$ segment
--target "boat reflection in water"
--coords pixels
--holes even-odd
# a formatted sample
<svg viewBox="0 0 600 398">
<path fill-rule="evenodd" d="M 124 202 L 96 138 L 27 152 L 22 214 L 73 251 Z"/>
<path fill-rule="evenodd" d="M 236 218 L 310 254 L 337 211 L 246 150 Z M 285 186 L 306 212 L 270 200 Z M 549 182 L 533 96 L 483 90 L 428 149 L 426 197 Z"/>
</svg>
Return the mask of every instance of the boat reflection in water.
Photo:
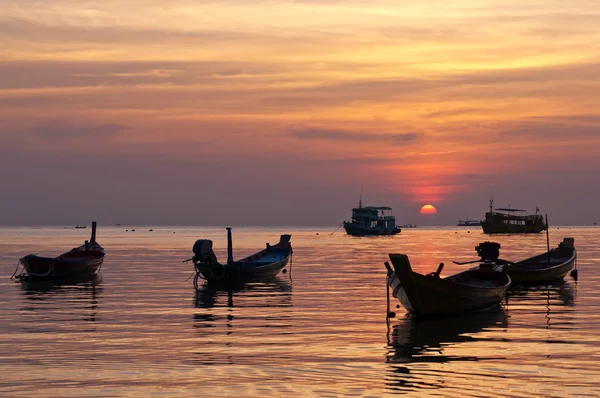
<svg viewBox="0 0 600 398">
<path fill-rule="evenodd" d="M 282 344 L 282 351 L 285 338 L 292 328 L 293 315 L 283 309 L 292 307 L 292 284 L 290 279 L 286 277 L 272 277 L 266 280 L 224 285 L 206 284 L 196 289 L 194 300 L 195 312 L 193 316 L 193 325 L 197 338 L 193 357 L 190 362 L 195 365 L 234 364 L 242 364 L 255 365 L 269 362 L 272 358 L 264 353 L 265 347 L 265 330 L 270 334 L 269 347 Z"/>
<path fill-rule="evenodd" d="M 205 284 L 196 289 L 195 300 L 195 308 L 209 308 L 223 306 L 232 307 L 288 307 L 292 306 L 291 299 L 292 284 L 290 278 L 271 277 L 261 281 L 237 281 L 233 283 L 221 284 Z M 234 297 L 237 304 L 238 305 L 234 305 Z M 222 300 L 226 297 L 226 303 Z"/>
<path fill-rule="evenodd" d="M 69 320 L 74 321 L 81 320 L 91 322 L 97 322 L 98 305 L 103 291 L 101 275 L 96 274 L 92 275 L 84 275 L 56 280 L 24 280 L 20 281 L 22 292 L 28 305 L 22 309 L 29 313 L 35 313 L 36 317 L 43 313 L 45 319 L 51 319 L 50 313 L 68 314 Z M 37 317 L 33 324 L 37 323 Z M 67 322 L 64 327 L 68 327 Z"/>
<path fill-rule="evenodd" d="M 512 286 L 508 291 L 508 309 L 517 322 L 520 318 L 519 313 L 525 313 L 530 314 L 522 320 L 522 324 L 528 327 L 541 327 L 550 328 L 555 324 L 560 324 L 561 328 L 576 328 L 576 321 L 574 316 L 576 301 L 576 290 L 577 282 L 565 280 L 561 280 L 550 283 L 535 285 L 520 285 Z M 536 321 L 536 314 L 544 315 L 545 321 L 544 325 Z"/>
<path fill-rule="evenodd" d="M 508 289 L 509 303 L 528 302 L 533 305 L 538 305 L 543 301 L 547 306 L 554 304 L 571 307 L 575 305 L 576 293 L 576 282 L 564 280 L 560 280 L 554 282 L 534 285 L 530 284 L 526 285 L 513 285 Z"/>
<path fill-rule="evenodd" d="M 386 389 L 392 392 L 403 392 L 442 387 L 444 376 L 436 374 L 436 370 L 423 364 L 440 364 L 459 361 L 480 361 L 490 359 L 500 359 L 493 352 L 469 348 L 471 344 L 490 339 L 486 332 L 499 331 L 508 327 L 507 314 L 503 308 L 499 306 L 494 309 L 448 317 L 429 319 L 424 319 L 412 316 L 406 316 L 393 326 L 388 335 L 388 350 L 386 361 L 389 365 L 390 374 L 386 378 Z"/>
</svg>

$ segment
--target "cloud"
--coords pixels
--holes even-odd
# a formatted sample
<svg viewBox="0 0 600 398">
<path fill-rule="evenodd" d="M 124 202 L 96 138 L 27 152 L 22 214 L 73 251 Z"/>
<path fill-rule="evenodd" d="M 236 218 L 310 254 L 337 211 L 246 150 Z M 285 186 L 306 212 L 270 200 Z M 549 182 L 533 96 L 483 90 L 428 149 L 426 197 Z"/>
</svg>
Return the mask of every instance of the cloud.
<svg viewBox="0 0 600 398">
<path fill-rule="evenodd" d="M 31 137 L 36 137 L 50 141 L 94 138 L 103 139 L 114 137 L 120 135 L 130 127 L 118 124 L 88 125 L 72 125 L 64 123 L 57 124 L 45 124 L 36 126 L 28 130 L 26 134 Z"/>
<path fill-rule="evenodd" d="M 363 132 L 329 129 L 325 129 L 313 127 L 303 127 L 299 128 L 292 128 L 288 133 L 299 139 L 310 140 L 346 141 L 367 142 L 388 142 L 394 145 L 402 145 L 415 142 L 419 139 L 421 135 L 415 132 L 390 134 L 373 132 Z"/>
</svg>

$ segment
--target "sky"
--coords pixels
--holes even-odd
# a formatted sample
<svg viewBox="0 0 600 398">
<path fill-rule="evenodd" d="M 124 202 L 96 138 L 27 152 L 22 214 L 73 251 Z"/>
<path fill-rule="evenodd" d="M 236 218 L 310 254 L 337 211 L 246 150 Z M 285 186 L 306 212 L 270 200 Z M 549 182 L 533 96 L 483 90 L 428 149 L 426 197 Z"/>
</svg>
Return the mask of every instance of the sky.
<svg viewBox="0 0 600 398">
<path fill-rule="evenodd" d="M 361 194 L 365 205 L 392 206 L 399 223 L 454 225 L 461 219 L 483 219 L 491 197 L 498 206 L 547 212 L 550 224 L 587 225 L 600 221 L 600 13 L 596 0 L 560 1 L 440 1 L 283 0 L 163 1 L 0 0 L 0 225 L 75 225 L 97 220 L 100 224 L 185 225 L 338 225 L 349 217 Z M 435 218 L 419 216 L 420 207 L 430 203 L 439 210 Z"/>
</svg>

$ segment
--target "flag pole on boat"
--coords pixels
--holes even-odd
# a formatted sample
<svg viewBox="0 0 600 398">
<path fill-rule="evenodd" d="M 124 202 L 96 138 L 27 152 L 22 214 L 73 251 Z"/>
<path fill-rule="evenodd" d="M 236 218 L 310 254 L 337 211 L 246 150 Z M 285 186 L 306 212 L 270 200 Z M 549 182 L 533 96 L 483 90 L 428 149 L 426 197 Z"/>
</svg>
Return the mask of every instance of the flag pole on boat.
<svg viewBox="0 0 600 398">
<path fill-rule="evenodd" d="M 547 258 L 548 266 L 550 263 L 550 253 L 549 234 L 549 229 L 547 213 L 545 215 L 546 220 L 546 224 L 547 246 Z"/>
</svg>

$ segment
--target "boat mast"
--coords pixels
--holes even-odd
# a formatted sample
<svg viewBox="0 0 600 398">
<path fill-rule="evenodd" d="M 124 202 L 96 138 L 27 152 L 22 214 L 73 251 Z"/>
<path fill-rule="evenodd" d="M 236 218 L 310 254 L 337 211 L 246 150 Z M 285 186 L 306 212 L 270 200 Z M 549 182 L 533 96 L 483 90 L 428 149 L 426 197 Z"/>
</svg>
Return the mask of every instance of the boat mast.
<svg viewBox="0 0 600 398">
<path fill-rule="evenodd" d="M 363 190 L 363 186 L 361 183 L 361 189 L 359 203 L 359 209 L 363 208 L 362 207 L 362 198 Z"/>
<path fill-rule="evenodd" d="M 493 211 L 493 199 L 490 199 L 490 206 L 489 204 L 490 208 L 490 213 L 494 212 Z"/>
<path fill-rule="evenodd" d="M 97 223 L 98 222 L 94 221 L 92 223 L 92 229 L 90 243 L 94 244 L 96 241 L 96 233 Z"/>
<path fill-rule="evenodd" d="M 227 264 L 232 264 L 233 262 L 232 249 L 232 240 L 231 227 L 227 227 L 227 240 L 228 244 L 227 249 Z"/>
</svg>

